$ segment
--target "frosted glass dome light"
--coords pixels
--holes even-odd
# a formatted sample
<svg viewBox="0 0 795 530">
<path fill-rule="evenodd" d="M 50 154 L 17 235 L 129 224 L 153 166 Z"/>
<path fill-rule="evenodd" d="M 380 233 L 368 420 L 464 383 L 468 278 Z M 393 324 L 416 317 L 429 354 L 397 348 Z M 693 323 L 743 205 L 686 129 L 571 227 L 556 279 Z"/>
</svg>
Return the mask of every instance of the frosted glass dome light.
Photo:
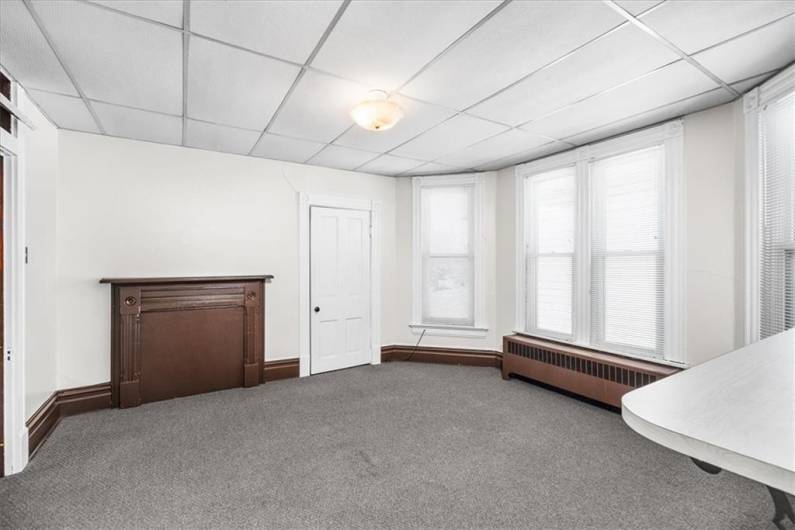
<svg viewBox="0 0 795 530">
<path fill-rule="evenodd" d="M 388 96 L 386 92 L 379 90 L 374 90 L 369 92 L 367 98 L 352 109 L 350 114 L 353 120 L 360 126 L 365 129 L 372 131 L 383 131 L 389 129 L 402 119 L 404 114 L 402 108 L 395 102 L 387 100 Z"/>
</svg>

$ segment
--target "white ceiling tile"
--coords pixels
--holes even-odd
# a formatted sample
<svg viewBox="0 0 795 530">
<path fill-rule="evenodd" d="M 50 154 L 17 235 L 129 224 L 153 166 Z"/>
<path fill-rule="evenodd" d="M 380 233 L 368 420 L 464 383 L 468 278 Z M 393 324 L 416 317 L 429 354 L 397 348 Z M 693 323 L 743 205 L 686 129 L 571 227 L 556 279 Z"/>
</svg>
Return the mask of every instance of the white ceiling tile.
<svg viewBox="0 0 795 530">
<path fill-rule="evenodd" d="M 44 90 L 77 96 L 78 94 L 49 45 L 21 0 L 0 1 L 0 62 L 18 82 L 27 88 Z"/>
<path fill-rule="evenodd" d="M 458 168 L 432 162 L 430 162 L 400 174 L 400 176 L 431 175 L 459 173 L 466 171 L 466 168 Z"/>
<path fill-rule="evenodd" d="M 329 145 L 306 162 L 309 164 L 348 170 L 352 170 L 375 158 L 376 154 L 349 148 Z"/>
<path fill-rule="evenodd" d="M 718 86 L 714 82 L 688 63 L 680 61 L 611 90 L 585 100 L 522 126 L 527 131 L 560 139 L 565 139 L 570 136 L 670 103 L 705 92 Z"/>
<path fill-rule="evenodd" d="M 112 12 L 93 5 L 71 1 L 34 0 L 33 6 L 86 96 L 93 99 L 172 114 L 182 114 L 182 37 L 180 32 Z"/>
<path fill-rule="evenodd" d="M 616 3 L 633 15 L 637 16 L 639 14 L 647 11 L 653 7 L 662 3 L 662 0 L 618 0 Z"/>
<path fill-rule="evenodd" d="M 194 118 L 237 127 L 255 129 L 264 129 L 300 71 L 299 67 L 197 37 L 191 37 L 189 46 L 188 91 L 188 115 Z"/>
<path fill-rule="evenodd" d="M 553 141 L 538 147 L 537 147 L 477 166 L 475 169 L 480 170 L 487 171 L 500 169 L 523 163 L 545 157 L 553 154 L 572 149 L 571 144 Z"/>
<path fill-rule="evenodd" d="M 513 125 L 518 125 L 615 86 L 676 60 L 680 57 L 635 26 L 626 25 L 587 45 L 555 64 L 537 72 L 526 79 L 496 96 L 474 107 L 471 113 Z"/>
<path fill-rule="evenodd" d="M 643 22 L 679 47 L 686 53 L 691 54 L 787 15 L 795 12 L 795 2 L 788 0 L 715 0 L 711 1 L 695 0 L 679 0 L 666 2 L 658 8 L 641 17 Z"/>
<path fill-rule="evenodd" d="M 50 120 L 54 121 L 55 125 L 60 128 L 89 132 L 98 133 L 99 131 L 94 120 L 82 99 L 75 97 L 39 91 L 30 89 L 26 91 L 32 100 L 40 107 Z"/>
<path fill-rule="evenodd" d="M 394 150 L 392 154 L 414 159 L 431 161 L 449 153 L 456 151 L 486 138 L 497 134 L 508 129 L 508 127 L 462 114 L 454 117 L 444 122 Z"/>
<path fill-rule="evenodd" d="M 209 150 L 240 154 L 248 154 L 260 135 L 259 132 L 213 124 L 192 120 L 187 120 L 185 145 Z"/>
<path fill-rule="evenodd" d="M 181 144 L 182 134 L 182 118 L 173 116 L 106 104 L 99 102 L 91 102 L 93 107 L 106 131 L 110 135 L 165 144 Z"/>
<path fill-rule="evenodd" d="M 579 1 L 557 2 L 512 2 L 438 60 L 401 91 L 407 95 L 461 109 L 469 106 L 548 63 L 562 56 L 624 21 L 617 13 L 601 2 Z"/>
<path fill-rule="evenodd" d="M 512 129 L 470 146 L 462 150 L 440 158 L 438 162 L 448 165 L 460 167 L 476 167 L 483 164 L 528 150 L 549 143 L 550 139 L 541 137 L 516 129 Z"/>
<path fill-rule="evenodd" d="M 252 152 L 253 155 L 265 158 L 290 161 L 295 162 L 304 162 L 320 150 L 325 144 L 265 133 Z"/>
<path fill-rule="evenodd" d="M 583 145 L 641 128 L 696 112 L 718 105 L 727 103 L 733 99 L 729 93 L 722 89 L 716 89 L 675 103 L 657 108 L 583 133 L 569 138 L 568 141 L 577 145 Z M 739 92 L 743 93 L 760 84 L 770 77 L 770 73 L 758 76 L 730 85 Z"/>
<path fill-rule="evenodd" d="M 400 105 L 404 112 L 404 118 L 391 129 L 374 132 L 356 126 L 345 132 L 334 144 L 375 152 L 385 152 L 405 142 L 454 115 L 455 111 L 435 105 L 431 105 L 398 95 L 390 98 Z"/>
<path fill-rule="evenodd" d="M 226 42 L 298 63 L 303 63 L 308 57 L 333 18 L 341 3 L 340 0 L 267 1 L 233 0 L 193 0 L 190 4 L 190 25 L 191 31 Z"/>
<path fill-rule="evenodd" d="M 722 89 L 717 89 L 695 96 L 673 104 L 651 110 L 647 112 L 571 137 L 567 140 L 580 146 L 645 127 L 731 101 L 732 97 L 728 92 Z"/>
<path fill-rule="evenodd" d="M 90 0 L 93 2 L 111 8 L 180 28 L 182 27 L 183 11 L 183 0 Z"/>
<path fill-rule="evenodd" d="M 423 162 L 411 159 L 403 158 L 385 154 L 371 161 L 359 168 L 359 171 L 392 176 L 399 174 L 417 167 L 424 164 Z"/>
<path fill-rule="evenodd" d="M 498 5 L 499 1 L 443 0 L 432 0 L 421 2 L 409 2 L 397 0 L 381 1 L 359 1 L 351 3 L 312 63 L 314 67 L 381 89 L 394 90 Z"/>
<path fill-rule="evenodd" d="M 795 60 L 795 14 L 782 20 L 710 49 L 694 56 L 697 61 L 726 82 L 733 82 L 786 66 Z"/>
<path fill-rule="evenodd" d="M 313 71 L 307 71 L 279 113 L 271 129 L 275 133 L 326 143 L 330 142 L 354 123 L 349 114 L 354 105 L 361 101 L 368 92 L 367 87 L 331 76 L 324 75 Z"/>
</svg>

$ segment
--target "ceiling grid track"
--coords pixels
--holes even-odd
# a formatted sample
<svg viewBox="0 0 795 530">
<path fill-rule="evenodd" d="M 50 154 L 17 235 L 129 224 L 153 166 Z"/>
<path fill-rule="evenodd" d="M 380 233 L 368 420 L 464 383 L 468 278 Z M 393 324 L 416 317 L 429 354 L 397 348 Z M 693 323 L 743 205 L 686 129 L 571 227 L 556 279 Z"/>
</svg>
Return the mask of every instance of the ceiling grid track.
<svg viewBox="0 0 795 530">
<path fill-rule="evenodd" d="M 684 60 L 707 76 L 735 97 L 740 97 L 741 94 L 704 66 L 673 43 L 654 30 L 632 14 L 612 0 L 603 0 L 604 3 L 637 27 L 653 38 L 667 47 L 672 51 L 677 54 Z"/>
<path fill-rule="evenodd" d="M 349 5 L 352 0 L 344 0 L 328 25 L 310 54 L 302 66 L 298 74 L 290 87 L 287 91 L 257 140 L 247 154 L 251 155 L 265 135 L 271 128 L 277 118 L 306 72 L 311 63 L 317 55 Z M 318 152 L 322 151 L 325 148 L 321 148 Z"/>
<path fill-rule="evenodd" d="M 443 50 L 423 66 L 413 75 L 406 81 L 393 91 L 398 92 L 404 88 L 425 71 L 447 54 L 464 40 L 488 22 L 492 18 L 510 4 L 512 0 L 505 0 L 487 14 L 450 44 Z"/>
<path fill-rule="evenodd" d="M 624 18 L 610 29 L 526 74 L 473 103 L 457 108 L 408 96 L 400 95 L 418 103 L 450 112 L 449 117 L 421 131 L 388 150 L 375 152 L 355 147 L 342 146 L 337 143 L 344 135 L 356 127 L 353 123 L 332 139 L 324 142 L 269 132 L 290 101 L 308 71 L 362 85 L 360 81 L 314 67 L 312 63 L 350 5 L 352 0 L 343 0 L 307 59 L 302 63 L 284 59 L 192 31 L 190 21 L 190 0 L 184 0 L 182 7 L 182 27 L 177 26 L 174 19 L 164 22 L 119 9 L 112 5 L 105 5 L 86 0 L 77 0 L 81 3 L 173 31 L 180 32 L 182 37 L 182 96 L 181 115 L 159 112 L 132 106 L 89 99 L 75 79 L 38 14 L 32 0 L 21 0 L 101 133 L 107 133 L 92 103 L 104 103 L 134 110 L 181 118 L 181 144 L 185 147 L 188 125 L 189 67 L 190 37 L 194 36 L 224 46 L 236 49 L 299 68 L 297 74 L 263 129 L 236 127 L 231 128 L 259 133 L 256 140 L 247 154 L 252 155 L 268 134 L 300 141 L 318 143 L 318 148 L 304 163 L 311 163 L 331 145 L 374 155 L 352 169 L 361 170 L 384 155 L 417 162 L 415 169 L 387 173 L 397 176 L 414 171 L 417 167 L 428 164 L 448 165 L 438 162 L 446 157 L 460 153 L 513 131 L 520 131 L 531 137 L 550 141 L 524 150 L 530 155 L 555 145 L 575 147 L 580 143 L 571 141 L 582 135 L 638 118 L 673 105 L 716 91 L 723 91 L 735 98 L 741 95 L 735 87 L 740 83 L 766 74 L 756 74 L 745 79 L 728 83 L 693 57 L 701 53 L 753 33 L 789 17 L 795 17 L 792 12 L 746 30 L 695 51 L 686 52 L 644 22 L 646 15 L 672 2 L 661 1 L 642 11 L 633 14 L 613 0 L 602 0 L 602 4 Z M 560 63 L 579 51 L 630 25 L 635 27 L 679 57 L 666 64 L 621 83 L 553 109 L 520 124 L 513 125 L 472 113 L 476 107 L 516 87 L 528 79 Z M 586 101 L 640 80 L 680 61 L 686 62 L 717 84 L 714 88 L 648 109 L 559 138 L 523 129 L 528 124 L 553 115 Z M 438 155 L 431 160 L 420 160 L 394 153 L 399 149 L 436 128 L 461 115 L 498 125 L 506 129 L 449 152 L 428 152 L 427 157 Z M 428 70 L 510 4 L 513 0 L 503 0 L 427 62 L 389 95 L 395 95 Z M 479 166 L 496 166 L 502 158 L 515 160 L 522 151 L 492 160 L 488 163 L 478 162 Z M 76 96 L 49 90 L 40 91 L 72 98 Z M 450 166 L 451 171 L 468 171 L 476 169 Z M 497 139 L 497 149 L 504 149 L 508 144 Z M 222 125 L 206 120 L 197 120 L 214 125 Z"/>
<path fill-rule="evenodd" d="M 52 51 L 55 57 L 60 64 L 81 99 L 86 106 L 88 111 L 92 117 L 100 133 L 107 134 L 91 103 L 77 82 L 74 76 L 61 56 L 48 32 L 46 31 L 42 22 L 30 0 L 23 0 L 23 3 L 31 16 L 33 20 Z"/>
<path fill-rule="evenodd" d="M 183 22 L 182 43 L 182 130 L 181 145 L 186 146 L 188 110 L 188 68 L 190 37 L 190 0 L 183 0 Z"/>
</svg>

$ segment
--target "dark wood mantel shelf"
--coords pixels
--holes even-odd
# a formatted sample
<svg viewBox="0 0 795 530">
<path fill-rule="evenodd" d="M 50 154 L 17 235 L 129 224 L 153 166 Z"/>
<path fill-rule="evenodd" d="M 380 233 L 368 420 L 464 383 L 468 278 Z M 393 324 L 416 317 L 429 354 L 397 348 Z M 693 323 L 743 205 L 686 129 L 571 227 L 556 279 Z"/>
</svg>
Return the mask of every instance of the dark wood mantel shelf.
<svg viewBox="0 0 795 530">
<path fill-rule="evenodd" d="M 188 277 L 160 277 L 138 278 L 103 278 L 98 282 L 103 284 L 126 285 L 143 285 L 185 283 L 229 282 L 264 281 L 269 281 L 273 279 L 273 275 L 245 275 L 241 276 L 210 276 Z"/>
</svg>

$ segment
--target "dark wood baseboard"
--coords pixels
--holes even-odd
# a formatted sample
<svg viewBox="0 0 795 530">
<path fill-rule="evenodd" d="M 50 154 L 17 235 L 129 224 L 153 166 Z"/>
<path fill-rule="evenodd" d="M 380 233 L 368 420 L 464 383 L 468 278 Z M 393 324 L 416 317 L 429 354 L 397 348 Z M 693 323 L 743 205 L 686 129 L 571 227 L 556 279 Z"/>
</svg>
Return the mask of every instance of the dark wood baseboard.
<svg viewBox="0 0 795 530">
<path fill-rule="evenodd" d="M 263 380 L 266 382 L 278 380 L 282 379 L 295 378 L 299 377 L 299 358 L 291 358 L 293 359 L 288 359 L 269 361 L 264 361 L 264 367 Z"/>
<path fill-rule="evenodd" d="M 53 431 L 61 419 L 59 409 L 57 402 L 57 392 L 51 395 L 30 418 L 26 423 L 28 430 L 29 454 L 31 457 Z"/>
<path fill-rule="evenodd" d="M 54 430 L 63 417 L 102 409 L 111 408 L 111 387 L 109 382 L 100 384 L 55 391 L 31 417 L 26 423 L 29 434 L 29 455 L 32 457 Z"/>
<path fill-rule="evenodd" d="M 502 356 L 500 352 L 493 350 L 479 350 L 456 348 L 421 346 L 414 351 L 415 347 L 410 345 L 389 345 L 381 347 L 382 362 L 399 361 L 405 361 L 446 364 L 453 364 L 473 366 L 484 366 L 500 368 Z"/>
<path fill-rule="evenodd" d="M 111 408 L 111 383 L 100 384 L 61 390 L 54 392 L 26 422 L 29 434 L 29 456 L 33 456 L 51 434 L 64 417 L 103 409 Z M 294 378 L 299 377 L 299 358 L 294 358 L 264 362 L 264 381 L 273 381 L 281 379 Z"/>
</svg>

